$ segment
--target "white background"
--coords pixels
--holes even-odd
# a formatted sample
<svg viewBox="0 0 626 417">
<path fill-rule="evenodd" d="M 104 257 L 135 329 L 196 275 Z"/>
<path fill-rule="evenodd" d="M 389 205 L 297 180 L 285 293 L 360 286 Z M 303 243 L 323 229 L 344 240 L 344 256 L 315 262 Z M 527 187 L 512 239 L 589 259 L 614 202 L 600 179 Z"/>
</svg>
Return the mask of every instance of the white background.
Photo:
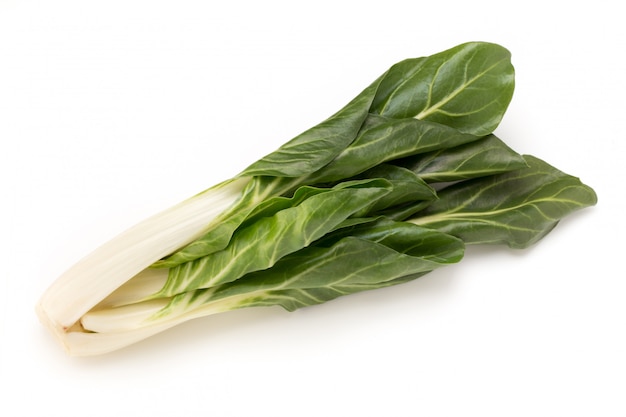
<svg viewBox="0 0 626 417">
<path fill-rule="evenodd" d="M 1 297 L 0 409 L 1 415 L 100 416 L 117 415 L 320 416 L 626 416 L 626 275 L 624 271 L 624 195 L 626 36 L 617 2 L 392 1 L 318 1 L 314 2 L 246 1 L 36 1 L 0 0 Z M 512 51 L 517 83 L 514 99 L 497 133 L 518 152 L 534 154 L 591 185 L 599 195 L 599 205 L 566 218 L 541 244 L 522 252 L 499 248 L 471 248 L 462 262 L 406 285 L 355 295 L 290 314 L 278 309 L 243 310 L 190 322 L 123 350 L 94 358 L 69 358 L 36 319 L 33 305 L 55 278 L 85 254 L 133 224 L 228 177 L 337 110 L 391 65 L 404 58 L 429 55 L 470 40 L 498 42 Z"/>
</svg>

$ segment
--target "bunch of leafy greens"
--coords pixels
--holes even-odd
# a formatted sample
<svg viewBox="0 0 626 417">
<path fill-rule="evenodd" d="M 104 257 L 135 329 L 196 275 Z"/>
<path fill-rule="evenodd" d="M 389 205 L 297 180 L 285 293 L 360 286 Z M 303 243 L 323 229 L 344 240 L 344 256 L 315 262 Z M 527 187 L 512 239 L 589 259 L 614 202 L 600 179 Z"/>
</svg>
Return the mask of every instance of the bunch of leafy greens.
<svg viewBox="0 0 626 417">
<path fill-rule="evenodd" d="M 352 293 L 404 283 L 462 259 L 466 244 L 502 244 L 521 249 L 540 240 L 567 214 L 596 203 L 594 190 L 536 157 L 519 155 L 493 134 L 509 104 L 514 90 L 514 71 L 508 50 L 495 44 L 476 42 L 463 44 L 432 56 L 405 60 L 393 66 L 338 112 L 246 168 L 238 176 L 215 186 L 135 226 L 103 246 L 71 268 L 46 291 L 38 305 L 38 314 L 72 355 L 93 355 L 117 349 L 190 319 L 243 307 L 279 305 L 290 311 Z"/>
</svg>

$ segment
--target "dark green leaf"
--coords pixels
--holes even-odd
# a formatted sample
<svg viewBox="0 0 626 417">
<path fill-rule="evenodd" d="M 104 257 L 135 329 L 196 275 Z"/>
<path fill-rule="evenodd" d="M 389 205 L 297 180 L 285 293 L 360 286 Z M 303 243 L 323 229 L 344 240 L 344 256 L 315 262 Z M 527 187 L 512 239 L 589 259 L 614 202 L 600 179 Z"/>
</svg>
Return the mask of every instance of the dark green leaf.
<svg viewBox="0 0 626 417">
<path fill-rule="evenodd" d="M 337 155 L 333 161 L 307 178 L 307 182 L 332 182 L 353 176 L 384 162 L 412 155 L 455 146 L 473 141 L 479 138 L 472 135 L 462 133 L 455 129 L 441 124 L 413 119 L 396 120 L 378 116 L 369 116 L 368 123 L 359 134 L 354 142 Z"/>
<path fill-rule="evenodd" d="M 393 66 L 387 73 L 381 82 L 370 112 L 393 118 L 413 117 L 443 124 L 481 137 L 493 132 L 499 123 L 511 100 L 514 88 L 514 70 L 511 64 L 509 51 L 498 45 L 481 42 L 463 44 L 426 58 L 408 59 Z"/>
<path fill-rule="evenodd" d="M 529 167 L 502 174 L 460 182 L 439 192 L 439 199 L 433 203 L 411 220 L 413 223 L 433 228 L 460 238 L 468 244 L 488 243 L 505 244 L 515 248 L 524 248 L 538 241 L 554 228 L 563 217 L 575 211 L 596 204 L 597 200 L 595 192 L 576 178 L 560 171 L 541 160 L 531 156 L 524 156 Z"/>
<path fill-rule="evenodd" d="M 526 163 L 523 157 L 514 151 L 494 135 L 489 135 L 479 140 L 458 146 L 409 157 L 393 162 L 412 171 L 428 182 L 447 182 L 463 180 L 506 172 L 526 167 Z"/>
<path fill-rule="evenodd" d="M 357 178 L 381 178 L 390 182 L 392 186 L 391 191 L 364 209 L 362 213 L 356 214 L 363 216 L 374 216 L 391 208 L 418 201 L 431 201 L 437 198 L 435 190 L 413 172 L 407 169 L 393 165 L 387 164 L 381 164 L 360 174 Z"/>
<path fill-rule="evenodd" d="M 245 169 L 239 176 L 278 176 L 299 177 L 318 170 L 331 161 L 356 138 L 369 113 L 383 116 L 389 119 L 401 119 L 412 118 L 443 124 L 469 134 L 483 136 L 492 132 L 500 121 L 510 101 L 514 87 L 514 72 L 510 60 L 510 54 L 504 47 L 480 41 L 461 45 L 425 58 L 408 59 L 393 66 L 342 109 L 320 124 L 304 132 Z M 376 135 L 386 132 L 378 131 L 371 134 Z"/>
<path fill-rule="evenodd" d="M 239 176 L 277 176 L 298 177 L 314 171 L 325 165 L 354 140 L 368 114 L 379 80 L 377 80 L 338 112 L 323 122 L 306 131 L 283 145 L 278 149 L 262 158 L 245 169 Z"/>
</svg>

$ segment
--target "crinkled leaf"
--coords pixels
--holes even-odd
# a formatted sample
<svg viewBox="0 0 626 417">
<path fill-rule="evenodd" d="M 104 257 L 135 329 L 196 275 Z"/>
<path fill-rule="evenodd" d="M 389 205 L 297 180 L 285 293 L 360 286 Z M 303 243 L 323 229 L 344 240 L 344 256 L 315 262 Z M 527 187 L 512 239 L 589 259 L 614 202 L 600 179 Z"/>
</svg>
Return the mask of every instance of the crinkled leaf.
<svg viewBox="0 0 626 417">
<path fill-rule="evenodd" d="M 206 288 L 235 280 L 247 273 L 270 267 L 285 255 L 299 250 L 333 230 L 353 214 L 390 191 L 391 185 L 386 180 L 376 179 L 341 184 L 335 188 L 322 190 L 294 206 L 279 211 L 268 217 L 263 217 L 245 227 L 240 228 L 235 232 L 226 248 L 201 258 L 170 269 L 166 285 L 156 296 L 161 297 L 201 288 Z"/>
<path fill-rule="evenodd" d="M 468 244 L 490 243 L 507 245 L 516 248 L 524 248 L 538 241 L 554 228 L 563 217 L 575 211 L 596 204 L 597 200 L 595 192 L 576 178 L 562 172 L 539 159 L 531 156 L 525 156 L 528 167 L 502 174 L 460 182 L 439 192 L 439 199 L 420 212 L 411 221 L 417 224 L 433 228 L 460 238 Z"/>
<path fill-rule="evenodd" d="M 510 61 L 510 52 L 499 45 L 481 42 L 473 42 L 463 44 L 426 58 L 408 59 L 393 66 L 387 73 L 381 82 L 372 105 L 372 112 L 392 118 L 413 117 L 447 125 L 478 136 L 483 136 L 493 132 L 499 123 L 511 100 L 514 88 L 514 69 Z"/>
<path fill-rule="evenodd" d="M 217 287 L 176 296 L 160 315 L 164 315 L 176 309 L 188 310 L 226 299 L 234 299 L 228 308 L 236 308 L 265 305 L 280 305 L 289 310 L 324 302 L 346 294 L 393 285 L 411 280 L 440 267 L 457 262 L 463 257 L 464 246 L 461 240 L 435 230 L 419 227 L 409 223 L 383 221 L 370 225 L 362 225 L 353 229 L 349 234 L 337 234 L 337 240 L 327 239 L 323 241 L 327 246 L 316 244 L 284 257 L 271 268 L 249 274 L 238 280 Z"/>
</svg>

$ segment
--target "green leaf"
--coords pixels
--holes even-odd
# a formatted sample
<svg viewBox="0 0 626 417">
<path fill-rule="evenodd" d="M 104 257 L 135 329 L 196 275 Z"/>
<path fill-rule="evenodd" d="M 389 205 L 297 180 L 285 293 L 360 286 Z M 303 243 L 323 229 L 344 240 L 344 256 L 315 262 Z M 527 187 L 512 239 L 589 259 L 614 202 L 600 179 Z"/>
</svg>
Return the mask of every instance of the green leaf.
<svg viewBox="0 0 626 417">
<path fill-rule="evenodd" d="M 597 200 L 595 192 L 576 178 L 560 171 L 541 160 L 531 156 L 524 156 L 529 167 L 501 174 L 457 183 L 439 192 L 439 199 L 420 212 L 410 221 L 416 224 L 433 228 L 460 238 L 468 244 L 504 244 L 516 248 L 524 248 L 537 242 L 554 228 L 561 219 L 572 212 L 596 204 Z"/>
<path fill-rule="evenodd" d="M 481 42 L 473 42 L 463 44 L 426 58 L 408 59 L 393 66 L 381 81 L 370 112 L 393 118 L 413 117 L 443 124 L 480 137 L 493 132 L 499 123 L 511 100 L 514 88 L 514 69 L 510 61 L 510 52 L 499 45 Z"/>
<path fill-rule="evenodd" d="M 363 216 L 374 216 L 384 213 L 392 208 L 419 201 L 432 201 L 437 198 L 436 191 L 421 178 L 411 171 L 407 169 L 397 166 L 383 163 L 360 174 L 356 177 L 361 179 L 372 178 L 381 178 L 390 182 L 392 186 L 391 191 L 387 194 L 374 202 L 356 215 Z"/>
<path fill-rule="evenodd" d="M 353 142 L 370 114 L 383 116 L 390 120 L 412 118 L 443 124 L 468 134 L 483 136 L 492 132 L 499 123 L 512 97 L 514 86 L 514 71 L 510 61 L 510 52 L 498 45 L 481 42 L 474 42 L 460 45 L 429 57 L 404 60 L 392 67 L 343 108 L 328 119 L 299 135 L 245 169 L 239 176 L 279 176 L 296 177 L 306 175 L 318 170 L 330 162 L 344 149 Z"/>
<path fill-rule="evenodd" d="M 279 211 L 268 217 L 262 217 L 250 224 L 237 230 L 228 244 L 224 249 L 195 260 L 170 269 L 168 279 L 163 289 L 155 297 L 169 296 L 186 291 L 209 287 L 235 280 L 247 273 L 270 267 L 281 258 L 306 246 L 333 230 L 353 214 L 390 191 L 390 185 L 386 180 L 376 179 L 343 183 L 331 189 L 325 189 L 301 201 L 297 198 L 293 198 L 296 205 Z"/>
<path fill-rule="evenodd" d="M 354 140 L 368 114 L 379 80 L 376 80 L 354 99 L 338 112 L 321 123 L 311 128 L 284 144 L 280 148 L 257 161 L 241 172 L 238 176 L 277 176 L 298 177 L 317 170 L 329 162 L 340 152 Z"/>
<path fill-rule="evenodd" d="M 282 258 L 272 268 L 251 273 L 238 280 L 212 288 L 176 296 L 159 315 L 163 316 L 177 309 L 184 311 L 231 299 L 228 309 L 256 306 L 279 305 L 290 311 L 309 305 L 318 304 L 347 294 L 394 285 L 414 279 L 440 267 L 461 261 L 464 250 L 464 244 L 458 239 L 435 230 L 419 227 L 409 223 L 383 221 L 372 224 L 357 226 L 347 234 L 343 231 L 337 234 L 335 239 L 326 239 Z"/>
<path fill-rule="evenodd" d="M 430 57 L 404 61 L 394 66 L 375 81 L 345 107 L 325 121 L 298 136 L 244 170 L 239 176 L 255 176 L 236 206 L 224 213 L 210 225 L 204 235 L 185 247 L 157 262 L 152 266 L 169 268 L 197 259 L 225 248 L 234 232 L 257 205 L 268 198 L 292 192 L 300 185 L 340 181 L 358 174 L 383 162 L 412 155 L 460 145 L 477 139 L 475 125 L 483 124 L 488 119 L 499 120 L 508 104 L 513 87 L 513 74 L 508 51 L 497 45 L 478 42 L 461 45 Z M 460 118 L 441 118 L 440 114 L 460 100 L 468 105 L 491 100 L 498 96 L 502 106 L 489 105 L 474 113 L 469 113 Z M 441 98 L 447 82 L 454 94 L 446 97 L 445 106 L 434 101 Z M 422 120 L 412 119 L 412 111 L 433 113 Z M 408 215 L 423 205 L 406 210 L 403 215 Z M 486 126 L 487 130 L 495 128 L 495 123 L 489 122 Z M 470 77 L 463 84 L 458 81 L 464 77 Z M 453 65 L 459 65 L 455 74 Z M 381 112 L 382 116 L 369 112 Z"/>
<path fill-rule="evenodd" d="M 479 140 L 458 146 L 409 157 L 393 162 L 395 164 L 409 169 L 426 181 L 431 183 L 436 182 L 447 182 L 456 181 L 502 173 L 523 168 L 527 166 L 525 159 L 509 147 L 501 140 L 494 135 L 489 135 Z"/>
<path fill-rule="evenodd" d="M 338 181 L 358 174 L 384 162 L 412 155 L 467 143 L 479 139 L 473 135 L 462 133 L 455 129 L 444 125 L 410 118 L 399 120 L 378 116 L 370 116 L 366 124 L 353 143 L 348 146 L 340 153 L 330 163 L 308 177 L 306 181 L 314 183 Z"/>
<path fill-rule="evenodd" d="M 382 288 L 409 282 L 430 272 L 426 271 L 389 280 L 374 283 L 360 284 L 330 284 L 324 287 L 316 288 L 304 288 L 280 290 L 270 290 L 255 296 L 250 297 L 240 302 L 239 308 L 248 307 L 260 307 L 279 306 L 290 312 L 305 307 L 324 303 L 345 295 L 354 294 L 360 292 Z"/>
</svg>

